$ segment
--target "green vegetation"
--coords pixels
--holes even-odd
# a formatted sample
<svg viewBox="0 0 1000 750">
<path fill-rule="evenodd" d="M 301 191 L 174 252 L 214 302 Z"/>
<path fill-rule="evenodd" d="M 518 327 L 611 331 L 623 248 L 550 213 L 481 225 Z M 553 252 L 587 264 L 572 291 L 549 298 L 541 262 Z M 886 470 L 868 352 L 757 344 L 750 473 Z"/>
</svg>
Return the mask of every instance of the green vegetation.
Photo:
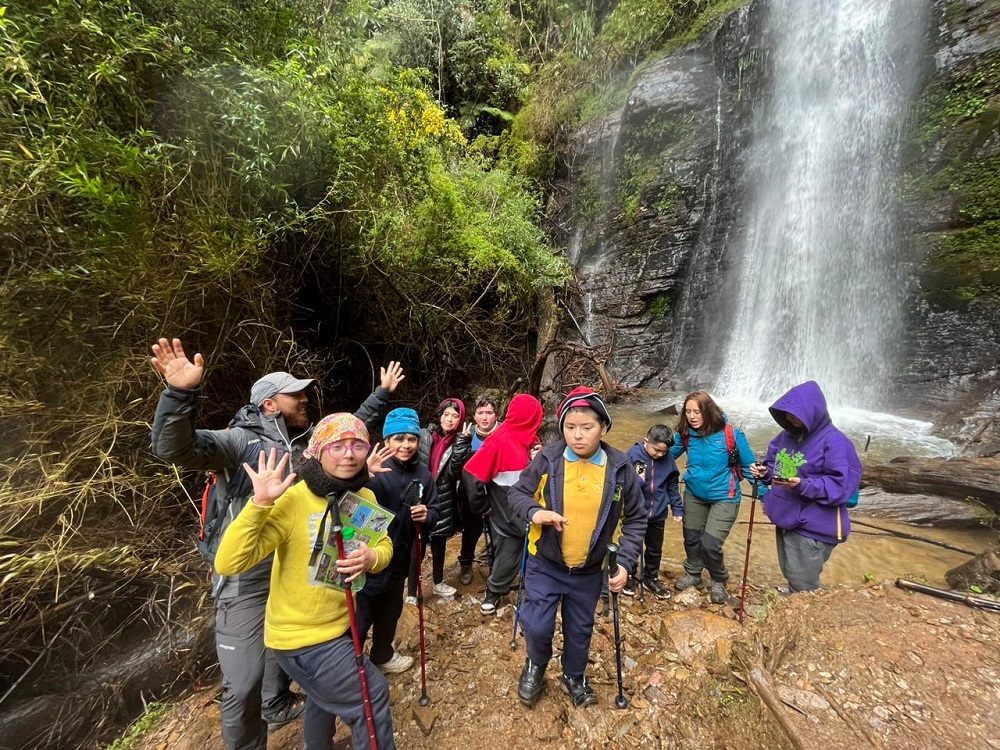
<svg viewBox="0 0 1000 750">
<path fill-rule="evenodd" d="M 664 292 L 657 295 L 652 299 L 649 305 L 650 312 L 654 320 L 663 320 L 667 318 L 671 310 L 671 299 L 670 295 Z"/>
<path fill-rule="evenodd" d="M 798 468 L 805 464 L 806 460 L 801 452 L 789 453 L 786 449 L 782 448 L 775 457 L 775 476 L 784 479 L 791 479 L 797 477 L 798 472 Z"/>
<path fill-rule="evenodd" d="M 130 750 L 135 747 L 145 734 L 155 727 L 168 712 L 169 706 L 155 702 L 147 704 L 144 714 L 135 722 L 129 728 L 122 737 L 107 746 L 106 750 Z"/>
<path fill-rule="evenodd" d="M 159 383 L 147 362 L 150 344 L 160 335 L 178 335 L 209 361 L 199 420 L 222 427 L 262 371 L 290 368 L 324 383 L 322 410 L 354 406 L 370 391 L 382 361 L 399 358 L 407 368 L 407 400 L 421 408 L 480 381 L 512 387 L 529 363 L 540 299 L 571 276 L 565 260 L 552 252 L 542 228 L 546 191 L 568 137 L 581 118 L 619 106 L 634 62 L 720 19 L 733 0 L 657 0 L 653 2 L 476 2 L 276 0 L 40 0 L 0 7 L 0 244 L 5 272 L 0 282 L 0 415 L 6 460 L 0 467 L 0 577 L 6 584 L 0 607 L 0 677 L 12 683 L 49 643 L 46 617 L 55 606 L 80 635 L 90 632 L 85 603 L 93 581 L 162 604 L 158 583 L 169 580 L 171 594 L 200 584 L 202 569 L 191 553 L 198 480 L 179 490 L 178 475 L 147 455 L 148 428 Z M 678 197 L 676 184 L 642 196 L 658 169 L 650 151 L 635 147 L 626 157 L 623 203 L 634 218 L 644 199 L 670 211 Z M 111 639 L 98 630 L 75 639 L 66 670 L 84 671 Z M 684 118 L 650 123 L 647 134 L 658 149 L 684 136 Z M 671 299 L 664 294 L 652 301 L 653 314 L 667 316 Z M 47 662 L 58 666 L 65 642 L 55 644 Z"/>
</svg>

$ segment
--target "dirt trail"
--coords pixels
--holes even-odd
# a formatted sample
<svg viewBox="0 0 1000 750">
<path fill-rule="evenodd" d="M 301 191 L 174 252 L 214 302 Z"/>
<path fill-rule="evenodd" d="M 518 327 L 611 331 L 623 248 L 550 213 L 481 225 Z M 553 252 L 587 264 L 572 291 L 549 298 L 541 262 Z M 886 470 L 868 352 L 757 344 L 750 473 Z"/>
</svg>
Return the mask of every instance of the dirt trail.
<svg viewBox="0 0 1000 750">
<path fill-rule="evenodd" d="M 487 744 L 507 750 L 550 748 L 758 748 L 768 746 L 814 748 L 1000 748 L 1000 615 L 900 590 L 890 582 L 783 598 L 772 591 L 754 591 L 747 627 L 740 629 L 731 606 L 709 606 L 704 595 L 692 590 L 666 601 L 621 598 L 627 710 L 613 708 L 617 692 L 612 621 L 599 615 L 588 672 L 599 699 L 597 706 L 575 710 L 557 685 L 558 658 L 549 665 L 547 691 L 533 711 L 517 704 L 515 683 L 524 659 L 523 643 L 511 650 L 513 606 L 503 607 L 496 616 L 483 617 L 479 612 L 480 576 L 453 601 L 433 600 L 426 606 L 430 708 L 419 709 L 419 667 L 390 678 L 397 746 L 409 750 L 468 750 Z M 185 699 L 141 745 L 144 750 L 221 750 L 216 690 Z M 778 708 L 795 739 L 790 739 L 745 677 L 754 667 L 779 698 Z M 303 745 L 299 721 L 271 734 L 270 750 L 296 750 Z M 400 630 L 400 650 L 417 656 L 416 609 L 407 605 Z M 340 727 L 337 748 L 349 747 L 347 730 Z"/>
</svg>

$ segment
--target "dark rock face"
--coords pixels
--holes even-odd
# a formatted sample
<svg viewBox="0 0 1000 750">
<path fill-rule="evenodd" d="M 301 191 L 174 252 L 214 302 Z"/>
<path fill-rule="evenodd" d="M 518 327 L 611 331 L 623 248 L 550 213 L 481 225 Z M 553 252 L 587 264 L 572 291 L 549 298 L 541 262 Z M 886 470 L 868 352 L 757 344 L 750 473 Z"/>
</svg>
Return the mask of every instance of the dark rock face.
<svg viewBox="0 0 1000 750">
<path fill-rule="evenodd" d="M 696 310 L 705 285 L 716 282 L 723 270 L 714 238 L 717 230 L 725 231 L 735 205 L 724 194 L 729 155 L 739 152 L 734 147 L 740 79 L 741 47 L 748 43 L 747 10 L 732 15 L 713 39 L 650 64 L 634 82 L 623 109 L 578 131 L 571 145 L 571 173 L 567 187 L 572 195 L 560 223 L 570 227 L 568 256 L 578 270 L 580 293 L 573 307 L 574 317 L 583 322 L 585 344 L 610 347 L 609 366 L 622 384 L 662 386 L 672 379 L 671 360 L 693 328 L 684 326 L 688 310 Z M 579 334 L 566 330 L 569 339 Z"/>
<path fill-rule="evenodd" d="M 717 31 L 697 44 L 650 64 L 636 76 L 623 109 L 578 131 L 571 146 L 569 179 L 564 187 L 572 196 L 558 217 L 571 260 L 578 271 L 579 293 L 569 305 L 589 345 L 606 348 L 611 375 L 626 386 L 710 386 L 720 371 L 726 306 L 705 301 L 726 299 L 733 284 L 733 261 L 725 252 L 738 232 L 749 188 L 741 183 L 755 107 L 766 84 L 767 52 L 761 43 L 762 0 L 732 13 Z M 900 364 L 892 373 L 900 407 L 944 413 L 960 400 L 971 409 L 995 390 L 1000 379 L 1000 241 L 1000 187 L 1000 0 L 938 0 L 927 36 L 922 92 L 904 134 L 902 190 L 907 237 L 902 278 L 908 298 Z M 561 333 L 569 340 L 582 338 L 575 327 L 566 324 Z"/>
<path fill-rule="evenodd" d="M 994 222 L 1000 218 L 1000 100 L 1000 3 L 995 0 L 940 0 L 936 3 L 938 35 L 930 41 L 927 82 L 909 127 L 904 183 L 909 222 L 913 230 L 910 254 L 914 264 L 905 344 L 907 351 L 898 379 L 928 407 L 945 405 L 960 397 L 981 398 L 983 391 L 995 390 L 1000 372 L 1000 243 Z"/>
</svg>

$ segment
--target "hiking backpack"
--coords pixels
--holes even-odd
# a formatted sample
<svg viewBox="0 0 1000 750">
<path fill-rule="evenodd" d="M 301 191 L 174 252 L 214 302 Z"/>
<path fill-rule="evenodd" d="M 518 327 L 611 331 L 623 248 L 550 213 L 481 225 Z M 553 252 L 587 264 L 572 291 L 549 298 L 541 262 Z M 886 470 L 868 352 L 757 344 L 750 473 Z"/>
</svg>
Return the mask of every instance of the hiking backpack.
<svg viewBox="0 0 1000 750">
<path fill-rule="evenodd" d="M 734 429 L 731 424 L 726 423 L 724 429 L 725 438 L 728 457 L 728 462 L 731 472 L 729 497 L 732 498 L 736 497 L 740 483 L 744 477 L 742 470 L 739 449 L 736 442 L 735 433 Z M 688 451 L 689 439 L 689 434 L 681 433 L 681 442 L 686 453 Z"/>
<path fill-rule="evenodd" d="M 220 472 L 209 471 L 202 497 L 200 527 L 197 543 L 198 551 L 209 564 L 214 567 L 214 558 L 224 529 L 239 513 L 245 505 L 252 493 L 252 482 L 242 467 L 242 461 L 237 469 L 227 468 Z M 244 453 L 243 460 L 253 465 L 260 453 L 262 440 L 259 436 L 250 440 Z"/>
</svg>

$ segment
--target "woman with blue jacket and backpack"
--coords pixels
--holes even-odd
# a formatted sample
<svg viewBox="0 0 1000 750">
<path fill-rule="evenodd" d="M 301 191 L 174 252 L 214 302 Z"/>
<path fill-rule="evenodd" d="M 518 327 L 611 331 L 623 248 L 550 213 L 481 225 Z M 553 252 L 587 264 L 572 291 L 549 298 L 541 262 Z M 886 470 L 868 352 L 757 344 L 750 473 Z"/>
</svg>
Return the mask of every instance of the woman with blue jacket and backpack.
<svg viewBox="0 0 1000 750">
<path fill-rule="evenodd" d="M 733 428 L 719 407 L 707 392 L 697 391 L 687 396 L 670 451 L 674 459 L 687 452 L 687 465 L 685 476 L 683 531 L 686 558 L 684 563 L 685 575 L 676 581 L 675 587 L 682 591 L 693 586 L 702 587 L 702 571 L 708 569 L 712 583 L 709 599 L 712 603 L 721 604 L 727 601 L 726 583 L 730 577 L 725 565 L 722 547 L 739 513 L 741 494 L 740 482 L 744 475 L 749 475 L 754 459 L 751 449 L 742 431 Z"/>
</svg>

